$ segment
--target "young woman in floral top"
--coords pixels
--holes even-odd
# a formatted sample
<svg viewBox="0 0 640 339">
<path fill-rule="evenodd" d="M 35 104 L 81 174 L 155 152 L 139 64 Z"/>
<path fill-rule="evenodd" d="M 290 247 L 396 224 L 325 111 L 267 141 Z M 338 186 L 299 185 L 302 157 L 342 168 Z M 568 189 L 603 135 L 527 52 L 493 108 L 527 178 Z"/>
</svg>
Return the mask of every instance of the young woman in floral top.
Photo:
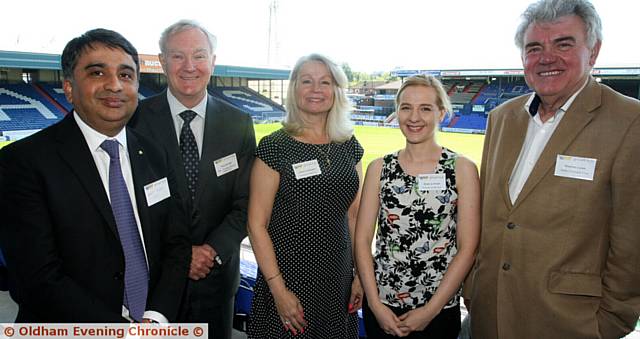
<svg viewBox="0 0 640 339">
<path fill-rule="evenodd" d="M 383 338 L 399 336 L 411 338 L 456 338 L 460 328 L 460 316 L 459 301 L 461 284 L 473 264 L 479 239 L 480 221 L 480 190 L 477 168 L 472 161 L 437 144 L 435 137 L 437 127 L 451 109 L 447 94 L 438 80 L 430 76 L 416 76 L 406 79 L 396 97 L 398 123 L 407 143 L 404 149 L 375 160 L 369 165 L 366 175 L 356 228 L 356 246 L 357 266 L 368 304 L 364 308 L 365 327 L 368 338 Z M 376 232 L 376 218 L 378 227 L 374 255 L 371 254 L 371 243 Z"/>
</svg>

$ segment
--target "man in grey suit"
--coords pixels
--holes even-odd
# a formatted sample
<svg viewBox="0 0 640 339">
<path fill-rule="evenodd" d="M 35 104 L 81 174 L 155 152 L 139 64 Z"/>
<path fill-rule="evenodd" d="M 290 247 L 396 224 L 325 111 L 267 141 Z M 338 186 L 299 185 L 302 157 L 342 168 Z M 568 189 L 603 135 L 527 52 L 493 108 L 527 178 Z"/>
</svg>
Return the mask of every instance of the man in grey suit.
<svg viewBox="0 0 640 339">
<path fill-rule="evenodd" d="M 130 125 L 165 148 L 177 172 L 179 189 L 185 206 L 190 213 L 190 227 L 192 247 L 192 259 L 189 274 L 189 284 L 183 312 L 183 321 L 209 323 L 209 338 L 231 338 L 234 296 L 239 283 L 239 250 L 241 241 L 246 235 L 246 215 L 249 177 L 255 146 L 255 138 L 251 117 L 207 94 L 207 87 L 214 68 L 216 38 L 197 22 L 182 20 L 166 28 L 160 39 L 160 60 L 168 82 L 167 90 L 142 102 Z"/>
</svg>

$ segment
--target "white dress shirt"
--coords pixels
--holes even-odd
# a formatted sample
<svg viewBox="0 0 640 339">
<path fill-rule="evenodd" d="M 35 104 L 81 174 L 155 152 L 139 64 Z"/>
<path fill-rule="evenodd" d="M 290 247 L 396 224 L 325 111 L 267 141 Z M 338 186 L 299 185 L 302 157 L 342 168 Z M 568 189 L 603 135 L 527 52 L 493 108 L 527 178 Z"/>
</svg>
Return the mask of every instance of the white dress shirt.
<svg viewBox="0 0 640 339">
<path fill-rule="evenodd" d="M 81 131 L 90 150 L 108 198 L 110 202 L 109 177 L 109 171 L 110 157 L 107 152 L 100 147 L 103 142 L 108 139 L 116 140 L 119 144 L 119 149 L 120 161 L 122 173 L 132 205 L 136 223 L 142 244 L 148 269 L 148 262 L 145 244 L 137 207 L 130 162 L 127 146 L 126 128 L 123 128 L 115 137 L 109 137 L 95 130 L 83 121 L 74 110 L 73 115 L 75 120 Z M 143 314 L 143 318 L 147 318 L 159 322 L 169 322 L 161 313 L 153 311 L 147 311 Z M 129 312 L 123 304 L 123 309 L 122 316 L 130 321 Z"/>
<path fill-rule="evenodd" d="M 192 108 L 185 107 L 171 92 L 170 89 L 167 89 L 167 98 L 173 120 L 179 144 L 181 131 L 184 121 L 179 114 L 187 110 L 195 111 L 196 115 L 189 125 L 194 135 L 197 144 L 200 157 L 202 156 L 202 152 L 204 129 L 208 95 L 206 94 L 198 104 Z"/>
<path fill-rule="evenodd" d="M 530 97 L 525 104 L 525 110 L 530 113 L 530 117 L 526 137 L 517 161 L 512 172 L 509 182 L 509 194 L 512 205 L 514 204 L 523 188 L 540 156 L 557 127 L 567 111 L 577 96 L 587 84 L 588 79 L 579 90 L 575 93 L 556 111 L 555 115 L 550 118 L 546 122 L 542 122 L 538 113 L 538 108 L 540 104 L 540 99 L 535 92 Z"/>
</svg>

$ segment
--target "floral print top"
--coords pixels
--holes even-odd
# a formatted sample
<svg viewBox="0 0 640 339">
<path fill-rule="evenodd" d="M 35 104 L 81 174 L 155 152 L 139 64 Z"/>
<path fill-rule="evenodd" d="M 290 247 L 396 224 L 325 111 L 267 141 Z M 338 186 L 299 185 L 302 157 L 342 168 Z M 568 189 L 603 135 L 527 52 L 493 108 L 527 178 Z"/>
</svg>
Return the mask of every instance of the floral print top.
<svg viewBox="0 0 640 339">
<path fill-rule="evenodd" d="M 380 177 L 380 207 L 374 265 L 380 300 L 386 305 L 404 308 L 417 308 L 427 303 L 435 292 L 448 266 L 457 252 L 456 239 L 457 204 L 458 197 L 455 176 L 455 166 L 457 154 L 443 147 L 440 159 L 435 170 L 436 174 L 445 173 L 446 190 L 420 190 L 419 185 L 419 178 L 406 174 L 398 162 L 398 152 L 386 155 L 383 159 L 383 165 Z M 461 291 L 460 288 L 444 308 L 448 308 L 458 304 Z"/>
</svg>

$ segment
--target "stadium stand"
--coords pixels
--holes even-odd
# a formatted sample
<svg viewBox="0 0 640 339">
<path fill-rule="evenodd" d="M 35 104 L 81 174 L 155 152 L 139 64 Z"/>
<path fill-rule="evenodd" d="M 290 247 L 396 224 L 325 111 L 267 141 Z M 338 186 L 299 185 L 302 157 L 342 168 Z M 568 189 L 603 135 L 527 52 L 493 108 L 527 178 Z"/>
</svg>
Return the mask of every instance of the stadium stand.
<svg viewBox="0 0 640 339">
<path fill-rule="evenodd" d="M 480 92 L 480 91 L 484 85 L 484 83 L 480 82 L 472 82 L 470 85 L 465 88 L 464 92 L 476 93 Z"/>
<path fill-rule="evenodd" d="M 35 84 L 43 90 L 60 105 L 67 111 L 65 112 L 71 112 L 72 108 L 73 108 L 71 104 L 67 101 L 61 84 L 45 83 Z"/>
<path fill-rule="evenodd" d="M 30 134 L 30 131 L 38 130 L 46 127 L 60 120 L 66 113 L 65 107 L 61 106 L 43 90 L 36 86 L 31 84 L 7 84 L 5 85 L 0 85 L 0 130 L 5 138 L 10 140 L 25 133 Z"/>
<path fill-rule="evenodd" d="M 462 92 L 458 92 L 455 90 L 461 86 L 459 82 L 452 84 L 451 99 L 454 106 L 455 116 L 448 125 L 443 124 L 443 130 L 470 133 L 484 133 L 486 124 L 486 118 L 488 113 L 498 105 L 510 99 L 530 92 L 529 87 L 522 80 L 514 82 L 508 82 L 502 86 L 499 82 L 486 83 L 480 82 L 474 82 L 467 84 Z"/>
<path fill-rule="evenodd" d="M 455 128 L 463 130 L 468 130 L 485 131 L 487 118 L 480 115 L 472 113 L 472 114 L 459 115 L 455 123 L 449 126 Z"/>
<path fill-rule="evenodd" d="M 0 134 L 3 140 L 16 140 L 29 135 L 58 121 L 68 113 L 72 111 L 72 106 L 66 99 L 61 84 L 49 83 L 27 84 L 26 83 L 0 85 Z M 284 107 L 246 87 L 213 87 L 210 91 L 212 95 L 244 111 L 252 116 L 256 122 L 268 122 L 281 121 L 285 113 Z M 157 94 L 147 86 L 142 85 L 139 88 L 139 100 Z"/>
<path fill-rule="evenodd" d="M 526 83 L 522 82 L 518 82 L 514 83 L 510 83 L 505 86 L 502 91 L 499 95 L 499 98 L 503 100 L 503 102 L 521 95 L 527 93 L 531 92 L 531 90 Z"/>
<path fill-rule="evenodd" d="M 454 104 L 466 104 L 471 102 L 471 100 L 475 95 L 475 93 L 472 93 L 464 92 L 462 93 L 454 93 L 451 97 L 451 102 Z"/>
<path fill-rule="evenodd" d="M 154 95 L 156 94 L 156 92 L 145 86 L 141 84 L 140 83 L 138 91 L 139 93 L 139 99 L 141 100 Z"/>
<path fill-rule="evenodd" d="M 64 108 L 66 112 L 71 112 L 73 106 L 67 101 L 61 84 L 47 83 L 38 83 L 34 85 L 44 91 L 60 105 Z M 139 93 L 139 100 L 141 100 L 156 94 L 156 92 L 152 90 L 141 84 L 138 91 Z"/>
<path fill-rule="evenodd" d="M 487 80 L 454 80 L 444 80 L 443 85 L 449 96 L 452 103 L 454 114 L 451 119 L 445 119 L 441 125 L 444 131 L 471 133 L 485 133 L 486 119 L 489 112 L 498 105 L 510 99 L 531 91 L 522 80 L 507 82 L 502 86 L 500 81 L 491 83 Z M 396 121 L 391 116 L 395 110 L 394 103 L 395 96 L 390 94 L 378 94 L 373 97 L 367 97 L 359 100 L 360 104 L 353 107 L 351 117 L 356 125 L 388 126 L 392 127 L 397 126 L 397 123 L 390 125 L 388 121 Z M 367 98 L 371 98 L 374 102 L 374 106 L 363 104 Z M 380 92 L 386 92 L 388 88 L 380 86 L 386 90 Z M 380 115 L 385 119 L 379 118 Z"/>
<path fill-rule="evenodd" d="M 395 94 L 379 94 L 374 96 L 374 115 L 380 115 L 385 117 L 395 111 Z"/>
<path fill-rule="evenodd" d="M 285 113 L 284 107 L 265 97 L 247 87 L 214 87 L 208 91 L 214 96 L 226 102 L 251 115 L 255 122 L 275 122 L 283 120 Z"/>
<path fill-rule="evenodd" d="M 465 82 L 465 83 L 452 86 L 453 91 L 450 90 L 449 93 L 452 104 L 466 104 L 471 103 L 472 99 L 476 96 L 484 84 L 480 82 Z"/>
<path fill-rule="evenodd" d="M 492 84 L 486 85 L 478 94 L 472 101 L 473 104 L 485 105 L 489 99 L 497 99 L 500 92 L 500 88 L 497 82 Z"/>
</svg>

